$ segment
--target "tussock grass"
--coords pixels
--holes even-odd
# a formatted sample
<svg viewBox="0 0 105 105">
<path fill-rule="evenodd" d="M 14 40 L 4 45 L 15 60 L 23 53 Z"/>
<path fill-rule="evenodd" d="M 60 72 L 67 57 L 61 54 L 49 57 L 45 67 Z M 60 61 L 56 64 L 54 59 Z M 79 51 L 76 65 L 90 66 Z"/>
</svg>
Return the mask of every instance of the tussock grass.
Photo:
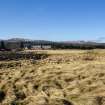
<svg viewBox="0 0 105 105">
<path fill-rule="evenodd" d="M 37 60 L 46 58 L 48 55 L 49 54 L 43 53 L 39 53 L 35 52 L 37 53 L 29 52 L 0 52 L 0 61 L 2 61 L 6 60 L 4 61 L 8 60 L 6 61 L 13 60 L 21 60 L 28 59 L 26 60 L 31 59 Z"/>
<path fill-rule="evenodd" d="M 0 102 L 1 102 L 5 99 L 6 93 L 2 90 L 0 90 Z"/>
<path fill-rule="evenodd" d="M 41 55 L 40 60 L 28 59 L 14 60 L 4 61 L 0 61 L 0 88 L 1 94 L 0 98 L 3 94 L 4 97 L 1 98 L 0 104 L 3 105 L 103 105 L 105 102 L 104 100 L 105 94 L 105 52 L 100 50 L 80 51 L 65 51 L 65 53 L 60 51 L 55 52 L 57 51 L 52 51 L 48 52 L 48 50 L 46 53 L 40 52 Z M 36 55 L 36 52 L 32 52 L 35 53 Z M 41 56 L 44 55 L 45 57 Z M 47 56 L 45 55 L 48 54 Z"/>
</svg>

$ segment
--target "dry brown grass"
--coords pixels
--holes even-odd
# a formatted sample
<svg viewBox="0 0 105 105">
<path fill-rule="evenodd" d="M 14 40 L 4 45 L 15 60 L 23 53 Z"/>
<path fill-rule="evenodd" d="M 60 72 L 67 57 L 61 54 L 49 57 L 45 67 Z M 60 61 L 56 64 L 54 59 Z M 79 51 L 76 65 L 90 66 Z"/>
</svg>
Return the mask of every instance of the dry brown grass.
<svg viewBox="0 0 105 105">
<path fill-rule="evenodd" d="M 59 50 L 61 51 L 53 51 L 49 50 L 51 51 L 46 51 L 47 54 L 49 54 L 48 58 L 39 60 L 40 61 L 30 60 L 6 61 L 1 61 L 0 64 L 0 99 L 1 105 L 104 105 L 105 103 L 105 55 L 105 51 L 103 50 L 82 51 L 78 50 L 80 51 L 75 50 L 71 51 L 71 50 L 66 52 L 66 51 Z M 40 52 L 43 53 L 43 51 Z"/>
</svg>

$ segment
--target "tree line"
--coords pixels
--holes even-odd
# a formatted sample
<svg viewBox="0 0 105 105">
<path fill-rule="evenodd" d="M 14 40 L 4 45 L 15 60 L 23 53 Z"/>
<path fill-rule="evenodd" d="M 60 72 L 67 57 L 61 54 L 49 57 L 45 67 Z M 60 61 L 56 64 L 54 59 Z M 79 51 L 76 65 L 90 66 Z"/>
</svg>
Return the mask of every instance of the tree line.
<svg viewBox="0 0 105 105">
<path fill-rule="evenodd" d="M 0 41 L 0 51 L 1 49 L 5 50 L 20 49 L 24 49 L 26 47 L 29 49 L 33 48 L 31 47 L 37 45 L 41 46 L 45 46 L 50 45 L 52 49 L 104 49 L 105 47 L 105 43 L 70 43 L 58 42 L 44 41 L 27 41 L 29 42 L 23 41 L 18 41 L 12 42 L 4 41 Z"/>
</svg>

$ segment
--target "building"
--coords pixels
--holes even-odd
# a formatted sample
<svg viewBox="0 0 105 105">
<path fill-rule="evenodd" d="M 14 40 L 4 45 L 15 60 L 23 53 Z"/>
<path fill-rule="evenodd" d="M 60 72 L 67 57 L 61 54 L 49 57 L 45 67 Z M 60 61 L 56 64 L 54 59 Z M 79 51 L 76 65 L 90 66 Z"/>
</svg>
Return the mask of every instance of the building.
<svg viewBox="0 0 105 105">
<path fill-rule="evenodd" d="M 12 42 L 13 41 L 10 42 L 8 41 L 4 43 L 5 47 L 5 49 L 7 49 L 14 50 L 12 49 L 17 50 L 21 48 L 21 43 L 19 42 L 14 41 Z"/>
</svg>

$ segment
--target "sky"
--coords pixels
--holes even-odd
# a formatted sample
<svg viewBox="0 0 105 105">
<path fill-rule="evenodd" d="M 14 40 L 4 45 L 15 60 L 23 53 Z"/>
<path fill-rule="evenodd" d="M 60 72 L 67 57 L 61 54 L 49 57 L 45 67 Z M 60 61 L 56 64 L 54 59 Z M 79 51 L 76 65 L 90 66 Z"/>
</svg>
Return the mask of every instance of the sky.
<svg viewBox="0 0 105 105">
<path fill-rule="evenodd" d="M 18 38 L 22 38 L 38 40 L 48 40 L 57 41 L 82 40 L 93 40 L 104 39 L 105 35 L 105 0 L 0 0 L 0 39 Z"/>
</svg>

